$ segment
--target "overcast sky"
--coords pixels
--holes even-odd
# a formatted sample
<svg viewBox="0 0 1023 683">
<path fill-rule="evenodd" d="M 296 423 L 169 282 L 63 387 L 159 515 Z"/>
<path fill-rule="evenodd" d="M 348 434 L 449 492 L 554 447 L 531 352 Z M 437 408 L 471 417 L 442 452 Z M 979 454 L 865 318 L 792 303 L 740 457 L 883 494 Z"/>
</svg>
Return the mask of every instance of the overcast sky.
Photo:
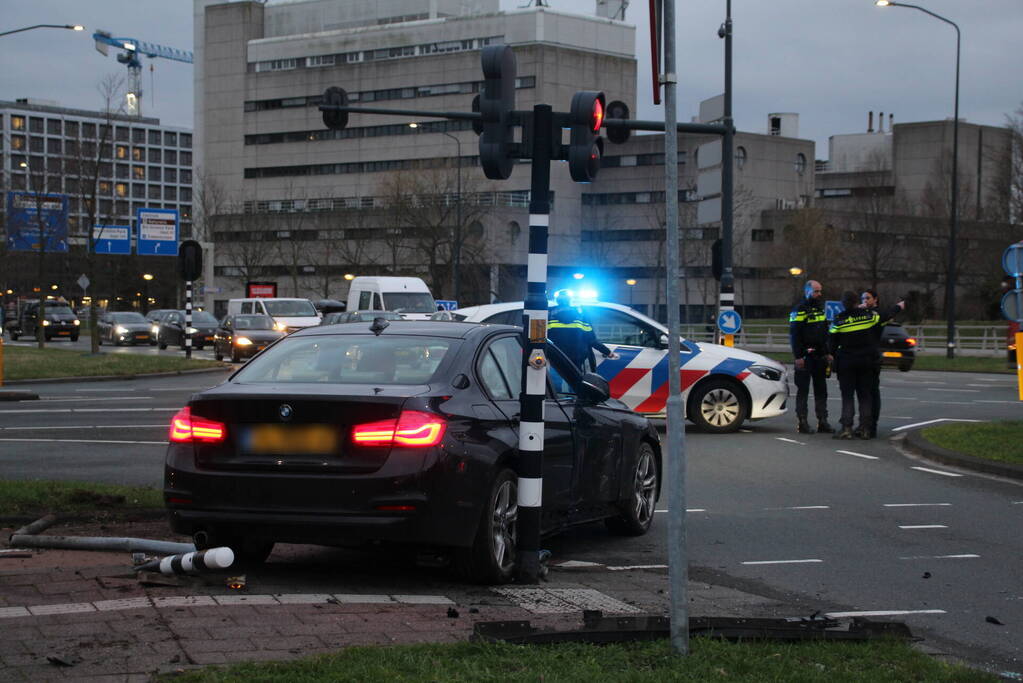
<svg viewBox="0 0 1023 683">
<path fill-rule="evenodd" d="M 739 130 L 765 133 L 768 112 L 798 112 L 800 137 L 817 141 L 817 158 L 828 158 L 827 139 L 832 134 L 865 132 L 868 111 L 894 113 L 896 123 L 950 118 L 954 108 L 955 32 L 952 27 L 917 10 L 902 7 L 876 8 L 872 0 L 733 0 L 732 9 L 734 28 L 734 113 Z M 77 108 L 96 109 L 103 106 L 96 87 L 105 74 L 126 74 L 127 68 L 95 51 L 91 33 L 96 29 L 180 49 L 192 50 L 192 0 L 0 0 L 0 32 L 41 23 L 86 25 L 86 32 L 41 29 L 0 37 L 0 99 L 39 98 Z M 999 126 L 1023 103 L 1023 53 L 1018 44 L 1023 31 L 1023 0 L 915 0 L 918 4 L 959 24 L 962 33 L 960 116 L 968 121 Z M 723 42 L 715 34 L 725 15 L 726 0 L 676 0 L 680 121 L 697 115 L 699 101 L 723 91 Z M 168 125 L 192 127 L 192 66 L 173 60 L 144 60 L 143 115 L 158 117 Z M 634 117 L 663 119 L 663 113 L 652 105 L 650 79 L 646 0 L 633 0 L 625 19 L 637 26 L 637 54 L 640 60 Z M 592 14 L 594 0 L 544 0 L 552 9 Z M 528 0 L 500 0 L 502 10 L 526 5 Z M 569 103 L 550 103 L 562 109 Z"/>
</svg>

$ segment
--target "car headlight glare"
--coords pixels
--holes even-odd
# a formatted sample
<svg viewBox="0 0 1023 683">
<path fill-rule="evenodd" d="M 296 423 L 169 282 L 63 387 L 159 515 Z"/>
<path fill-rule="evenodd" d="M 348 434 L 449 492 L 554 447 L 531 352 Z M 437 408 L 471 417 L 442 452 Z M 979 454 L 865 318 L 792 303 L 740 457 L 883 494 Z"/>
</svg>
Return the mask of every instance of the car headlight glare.
<svg viewBox="0 0 1023 683">
<path fill-rule="evenodd" d="M 236 337 L 234 341 L 235 345 L 240 346 L 247 346 L 252 344 L 252 341 L 248 338 L 243 336 L 241 337 Z"/>
<path fill-rule="evenodd" d="M 762 365 L 752 365 L 747 369 L 752 373 L 763 379 L 771 381 L 779 381 L 782 377 L 782 371 L 774 367 Z"/>
<path fill-rule="evenodd" d="M 197 329 L 193 327 L 189 327 L 187 328 L 186 329 L 186 333 L 192 335 L 199 333 Z"/>
<path fill-rule="evenodd" d="M 115 328 L 115 332 L 119 335 L 124 335 L 128 333 L 128 329 L 122 326 L 116 326 Z"/>
<path fill-rule="evenodd" d="M 274 329 L 278 331 L 287 331 L 287 326 L 285 323 L 281 322 L 275 322 L 274 325 Z"/>
<path fill-rule="evenodd" d="M 43 320 L 41 324 L 45 327 L 46 326 L 48 326 L 52 323 L 48 320 Z"/>
<path fill-rule="evenodd" d="M 80 325 L 80 320 L 76 319 L 73 321 L 73 325 L 78 326 Z"/>
</svg>

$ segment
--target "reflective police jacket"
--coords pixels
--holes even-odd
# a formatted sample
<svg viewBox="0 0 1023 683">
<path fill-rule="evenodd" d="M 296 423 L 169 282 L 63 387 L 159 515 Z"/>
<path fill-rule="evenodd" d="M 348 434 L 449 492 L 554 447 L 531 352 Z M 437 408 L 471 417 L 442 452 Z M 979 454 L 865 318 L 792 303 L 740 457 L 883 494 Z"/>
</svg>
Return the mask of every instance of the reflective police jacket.
<svg viewBox="0 0 1023 683">
<path fill-rule="evenodd" d="M 576 366 L 582 368 L 584 361 L 588 358 L 592 359 L 591 347 L 597 349 L 605 356 L 611 353 L 610 349 L 597 340 L 592 327 L 582 316 L 578 310 L 572 307 L 560 307 L 552 311 L 548 326 L 548 337 Z"/>
<path fill-rule="evenodd" d="M 845 368 L 863 368 L 876 366 L 880 359 L 879 345 L 883 324 L 879 315 L 872 310 L 855 308 L 846 310 L 836 316 L 831 324 L 829 345 L 832 353 L 835 357 L 839 371 Z"/>
<path fill-rule="evenodd" d="M 801 359 L 809 355 L 822 356 L 827 353 L 828 333 L 828 323 L 824 310 L 816 300 L 806 299 L 792 311 L 789 318 L 790 328 L 790 342 L 793 355 L 795 359 Z"/>
</svg>

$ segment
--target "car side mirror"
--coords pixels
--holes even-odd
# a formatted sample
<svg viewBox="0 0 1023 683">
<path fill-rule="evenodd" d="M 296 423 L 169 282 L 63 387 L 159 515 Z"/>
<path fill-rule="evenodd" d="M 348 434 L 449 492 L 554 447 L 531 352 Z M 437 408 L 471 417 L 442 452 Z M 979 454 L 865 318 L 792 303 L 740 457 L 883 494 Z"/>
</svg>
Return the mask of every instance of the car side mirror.
<svg viewBox="0 0 1023 683">
<path fill-rule="evenodd" d="M 669 339 L 667 334 L 661 333 L 659 340 L 659 348 L 666 349 L 669 345 Z"/>
<path fill-rule="evenodd" d="M 579 387 L 579 396 L 582 401 L 594 404 L 601 403 L 607 400 L 610 396 L 610 391 L 608 383 L 604 378 L 595 373 L 584 373 L 581 379 Z"/>
</svg>

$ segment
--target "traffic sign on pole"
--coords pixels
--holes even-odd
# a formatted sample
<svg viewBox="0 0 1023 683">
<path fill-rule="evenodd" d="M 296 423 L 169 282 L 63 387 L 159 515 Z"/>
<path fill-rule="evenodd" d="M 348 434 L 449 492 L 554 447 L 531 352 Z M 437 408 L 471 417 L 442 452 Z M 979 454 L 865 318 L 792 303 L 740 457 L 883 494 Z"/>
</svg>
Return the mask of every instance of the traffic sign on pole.
<svg viewBox="0 0 1023 683">
<path fill-rule="evenodd" d="M 739 313 L 733 310 L 724 310 L 718 315 L 717 322 L 718 329 L 724 334 L 728 335 L 732 335 L 740 331 L 742 324 L 741 317 Z"/>
<path fill-rule="evenodd" d="M 177 256 L 178 251 L 178 214 L 177 210 L 142 208 L 137 210 L 137 255 Z"/>
<path fill-rule="evenodd" d="M 1018 322 L 1023 322 L 1023 290 L 1017 289 L 1013 289 L 1004 294 L 1001 301 L 1001 310 L 1002 314 L 1006 319 Z"/>
<path fill-rule="evenodd" d="M 93 229 L 94 253 L 101 254 L 129 255 L 131 251 L 131 226 L 94 225 Z"/>
<path fill-rule="evenodd" d="M 1006 274 L 1015 277 L 1023 276 L 1023 241 L 1012 244 L 1003 252 L 1002 264 Z"/>
<path fill-rule="evenodd" d="M 845 310 L 845 308 L 841 301 L 833 300 L 827 300 L 825 303 L 825 312 L 827 321 L 832 321 L 837 315 Z"/>
</svg>

